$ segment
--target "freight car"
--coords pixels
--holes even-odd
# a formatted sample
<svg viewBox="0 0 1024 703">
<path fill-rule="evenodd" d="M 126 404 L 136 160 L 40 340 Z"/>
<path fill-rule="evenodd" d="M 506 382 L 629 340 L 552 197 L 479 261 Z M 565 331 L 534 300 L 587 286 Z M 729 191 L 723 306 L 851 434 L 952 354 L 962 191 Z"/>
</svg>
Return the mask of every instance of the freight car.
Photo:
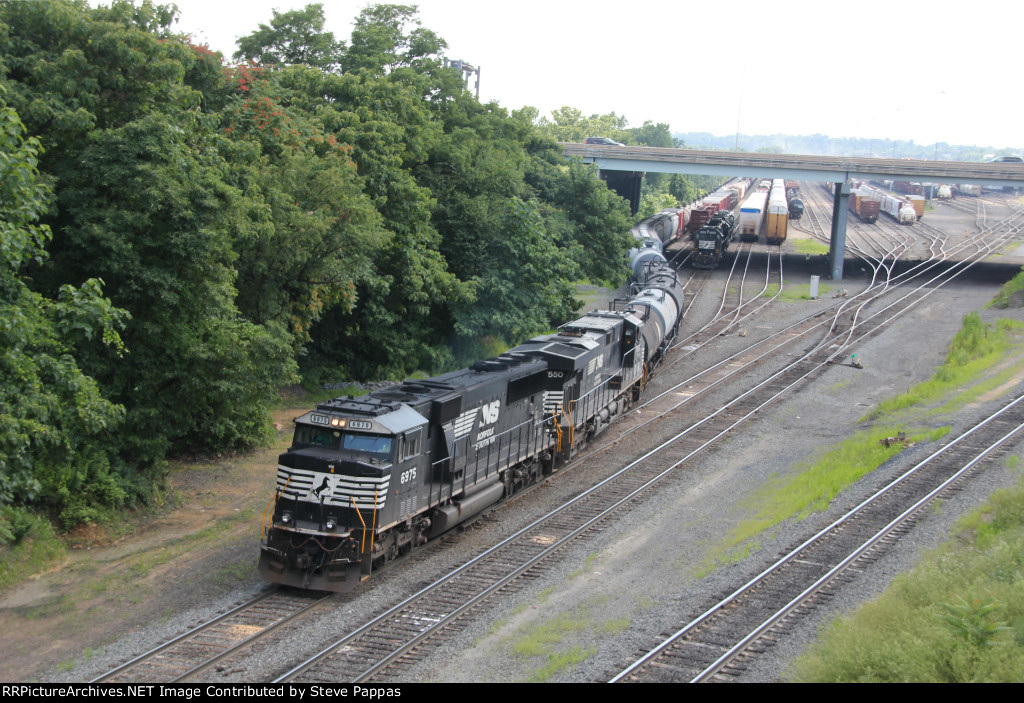
<svg viewBox="0 0 1024 703">
<path fill-rule="evenodd" d="M 717 211 L 717 206 L 715 205 L 702 202 L 694 205 L 690 212 L 690 217 L 688 225 L 689 230 L 694 234 L 702 227 L 706 224 Z"/>
<path fill-rule="evenodd" d="M 767 209 L 765 234 L 766 240 L 769 244 L 780 244 L 786 239 L 788 232 L 788 223 L 789 213 L 788 204 L 785 193 L 784 180 L 775 178 L 772 183 L 772 187 L 769 194 Z"/>
<path fill-rule="evenodd" d="M 741 206 L 738 224 L 738 231 L 740 238 L 744 241 L 755 241 L 759 238 L 767 210 L 768 191 L 757 190 L 751 193 Z"/>
<path fill-rule="evenodd" d="M 693 235 L 711 219 L 718 212 L 727 210 L 732 211 L 737 203 L 739 196 L 736 189 L 723 189 L 706 196 L 691 208 L 689 224 L 689 230 Z"/>
<path fill-rule="evenodd" d="M 631 233 L 635 239 L 657 238 L 664 245 L 682 236 L 686 228 L 689 214 L 685 208 L 669 208 L 656 213 L 633 226 Z"/>
<path fill-rule="evenodd" d="M 902 198 L 884 193 L 881 197 L 881 202 L 880 207 L 881 211 L 892 217 L 901 224 L 911 225 L 916 221 L 917 217 L 913 206 L 908 202 Z"/>
<path fill-rule="evenodd" d="M 923 195 L 922 183 L 918 182 L 898 181 L 893 181 L 892 185 L 892 189 L 897 192 L 910 195 Z"/>
<path fill-rule="evenodd" d="M 925 210 L 925 198 L 920 195 L 907 195 L 905 199 L 909 202 L 915 211 L 916 219 L 920 219 L 923 218 Z"/>
<path fill-rule="evenodd" d="M 850 210 L 854 212 L 860 219 L 866 223 L 873 223 L 877 221 L 880 210 L 881 199 L 877 192 L 866 188 L 851 190 L 850 201 Z"/>
<path fill-rule="evenodd" d="M 649 373 L 662 358 L 678 330 L 683 302 L 683 290 L 663 257 L 653 257 L 640 266 L 630 297 L 609 310 L 591 312 L 561 327 L 557 333 L 538 336 L 498 356 L 457 371 L 423 380 L 413 380 L 361 397 L 340 397 L 326 402 L 295 419 L 293 443 L 278 459 L 276 490 L 265 512 L 259 562 L 260 575 L 272 582 L 326 591 L 347 592 L 369 577 L 374 568 L 421 545 L 549 473 L 631 406 L 639 397 Z"/>
</svg>

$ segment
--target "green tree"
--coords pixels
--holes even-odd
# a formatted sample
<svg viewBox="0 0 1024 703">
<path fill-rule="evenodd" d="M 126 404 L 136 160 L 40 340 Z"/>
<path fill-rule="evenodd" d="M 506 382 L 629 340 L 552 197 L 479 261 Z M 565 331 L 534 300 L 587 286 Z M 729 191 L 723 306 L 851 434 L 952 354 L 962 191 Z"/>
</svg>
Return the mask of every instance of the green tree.
<svg viewBox="0 0 1024 703">
<path fill-rule="evenodd" d="M 227 178 L 244 193 L 250 204 L 246 226 L 234 238 L 239 308 L 248 319 L 261 325 L 274 324 L 290 330 L 296 350 L 310 340 L 309 330 L 325 311 L 337 305 L 350 312 L 357 301 L 356 286 L 375 275 L 373 258 L 389 237 L 351 157 L 352 147 L 339 141 L 335 135 L 324 131 L 319 119 L 288 85 L 303 84 L 302 75 L 320 85 L 323 72 L 300 65 L 281 70 L 242 66 L 229 72 L 229 83 L 233 88 L 233 98 L 225 104 L 222 152 L 232 168 Z"/>
<path fill-rule="evenodd" d="M 29 130 L 49 146 L 40 169 L 55 182 L 55 204 L 46 217 L 55 237 L 50 259 L 32 271 L 32 287 L 54 298 L 63 284 L 101 277 L 113 304 L 132 313 L 123 335 L 130 351 L 123 359 L 101 344 L 82 345 L 74 353 L 85 371 L 99 382 L 107 398 L 126 406 L 125 430 L 116 438 L 123 458 L 144 465 L 159 460 L 167 450 L 205 450 L 247 445 L 266 437 L 266 408 L 276 397 L 276 387 L 293 377 L 292 350 L 280 325 L 263 328 L 243 319 L 236 306 L 234 238 L 252 229 L 251 214 L 261 206 L 232 182 L 233 168 L 220 151 L 219 118 L 202 110 L 217 102 L 186 82 L 194 79 L 208 93 L 219 87 L 220 56 L 188 44 L 169 32 L 173 11 L 148 3 L 114 2 L 110 8 L 89 8 L 85 3 L 55 1 L 0 4 L 0 53 L 12 102 L 22 109 Z"/>
<path fill-rule="evenodd" d="M 675 148 L 675 141 L 672 136 L 668 124 L 664 123 L 654 123 L 648 120 L 644 122 L 643 127 L 632 128 L 628 130 L 631 143 L 654 147 L 667 148 Z"/>
<path fill-rule="evenodd" d="M 442 136 L 442 128 L 416 86 L 368 71 L 339 75 L 293 70 L 280 76 L 293 107 L 315 115 L 327 132 L 351 147 L 350 157 L 356 165 L 364 192 L 379 213 L 390 237 L 373 251 L 373 274 L 358 282 L 355 292 L 359 303 L 355 309 L 334 308 L 316 326 L 305 367 L 343 367 L 346 373 L 360 377 L 393 376 L 450 363 L 452 357 L 441 349 L 451 336 L 451 320 L 446 306 L 471 295 L 471 286 L 456 280 L 440 251 L 441 239 L 431 214 L 436 202 L 428 188 L 418 182 L 413 173 L 429 160 L 432 147 Z"/>
<path fill-rule="evenodd" d="M 612 113 L 601 115 L 594 114 L 587 119 L 579 109 L 568 106 L 563 107 L 552 111 L 550 120 L 542 116 L 538 122 L 538 127 L 546 134 L 560 142 L 583 142 L 587 137 L 596 136 L 609 137 L 618 141 L 626 142 L 629 137 L 628 124 L 626 118 Z"/>
<path fill-rule="evenodd" d="M 60 202 L 68 214 L 61 270 L 72 272 L 85 268 L 104 277 L 113 300 L 134 315 L 124 334 L 132 353 L 125 361 L 109 357 L 95 367 L 96 376 L 107 383 L 112 397 L 127 405 L 131 455 L 150 461 L 162 457 L 167 450 L 211 450 L 251 444 L 266 437 L 266 407 L 276 399 L 276 387 L 292 378 L 294 365 L 282 325 L 261 327 L 243 319 L 235 305 L 233 233 L 247 231 L 250 202 L 226 182 L 229 171 L 200 115 L 186 112 L 173 117 L 157 113 L 96 135 L 81 155 L 81 167 L 64 186 Z"/>
<path fill-rule="evenodd" d="M 668 124 L 645 121 L 643 126 L 629 129 L 629 142 L 652 147 L 667 148 L 675 148 L 675 141 L 672 137 Z M 653 192 L 662 193 L 666 191 L 671 175 L 662 173 L 647 173 L 644 177 L 644 186 L 649 193 Z"/>
<path fill-rule="evenodd" d="M 448 45 L 431 30 L 423 28 L 416 14 L 416 7 L 406 5 L 376 4 L 364 8 L 356 19 L 350 42 L 343 63 L 346 73 L 364 70 L 381 75 L 389 74 L 399 68 L 411 68 L 421 71 L 432 62 L 436 63 L 437 57 Z M 403 77 L 409 77 L 409 72 L 404 72 Z"/>
<path fill-rule="evenodd" d="M 685 205 L 694 202 L 699 197 L 700 191 L 693 180 L 681 174 L 673 174 L 669 181 L 667 189 L 670 194 L 675 198 L 678 203 Z"/>
<path fill-rule="evenodd" d="M 262 65 L 275 64 L 299 64 L 319 68 L 326 71 L 334 71 L 340 67 L 345 48 L 344 42 L 336 40 L 332 32 L 324 31 L 325 20 L 322 3 L 307 4 L 303 9 L 282 12 L 272 9 L 273 17 L 268 25 L 261 23 L 256 31 L 237 40 L 238 49 L 233 55 L 236 60 L 241 59 Z"/>
<path fill-rule="evenodd" d="M 498 338 L 508 343 L 515 344 L 570 316 L 577 304 L 572 297 L 572 282 L 579 276 L 574 262 L 563 256 L 548 234 L 536 205 L 512 197 L 506 203 L 502 226 L 489 245 L 487 258 L 494 263 L 476 278 L 478 298 L 476 303 L 458 312 L 456 327 L 459 334 L 468 339 Z"/>
<path fill-rule="evenodd" d="M 24 270 L 45 260 L 50 228 L 36 223 L 47 207 L 48 190 L 40 184 L 37 169 L 38 140 L 23 138 L 24 128 L 16 112 L 0 102 L 0 321 L 0 451 L 0 507 L 10 504 L 41 504 L 54 508 L 66 523 L 97 517 L 103 509 L 122 505 L 129 493 L 118 478 L 116 458 L 111 454 L 109 435 L 117 430 L 125 410 L 104 399 L 95 381 L 81 371 L 72 356 L 78 345 L 94 339 L 112 346 L 118 354 L 124 349 L 117 331 L 127 316 L 103 297 L 99 280 L 89 279 L 80 287 L 62 286 L 58 299 L 48 299 L 30 290 L 23 279 Z"/>
</svg>

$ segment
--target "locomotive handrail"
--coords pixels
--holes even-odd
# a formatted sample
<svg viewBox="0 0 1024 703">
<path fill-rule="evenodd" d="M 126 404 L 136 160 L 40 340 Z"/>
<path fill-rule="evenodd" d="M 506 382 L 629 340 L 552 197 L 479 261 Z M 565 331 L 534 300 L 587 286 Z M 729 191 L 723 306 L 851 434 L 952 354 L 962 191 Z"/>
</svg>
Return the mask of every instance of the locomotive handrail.
<svg viewBox="0 0 1024 703">
<path fill-rule="evenodd" d="M 557 439 L 556 444 L 556 452 L 562 452 L 562 434 L 563 436 L 560 420 L 564 410 L 563 404 L 559 403 L 558 408 L 558 412 L 553 413 L 552 417 Z"/>
<path fill-rule="evenodd" d="M 370 549 L 371 563 L 372 561 L 372 553 L 375 534 L 377 513 L 377 501 L 380 490 L 374 489 L 374 505 L 371 523 L 370 536 Z"/>
<path fill-rule="evenodd" d="M 269 501 L 267 506 L 264 511 L 261 523 L 262 531 L 261 539 L 266 539 L 267 531 L 267 515 L 268 511 L 271 511 L 271 521 L 273 512 L 272 514 L 271 507 L 276 508 L 276 505 L 292 480 L 292 476 L 290 474 L 285 484 L 280 491 L 276 491 L 273 498 Z"/>
<path fill-rule="evenodd" d="M 359 518 L 363 528 L 362 532 L 363 532 L 360 548 L 360 554 L 365 554 L 365 544 L 367 531 L 366 527 L 366 523 L 362 516 L 358 506 L 355 501 L 354 496 L 350 496 L 350 500 L 358 518 Z M 375 505 L 376 503 L 376 490 L 375 492 Z"/>
<path fill-rule="evenodd" d="M 573 404 L 579 401 L 577 400 L 569 400 L 568 409 L 566 413 L 566 416 L 568 420 L 568 448 L 570 452 L 572 451 L 574 436 Z"/>
</svg>

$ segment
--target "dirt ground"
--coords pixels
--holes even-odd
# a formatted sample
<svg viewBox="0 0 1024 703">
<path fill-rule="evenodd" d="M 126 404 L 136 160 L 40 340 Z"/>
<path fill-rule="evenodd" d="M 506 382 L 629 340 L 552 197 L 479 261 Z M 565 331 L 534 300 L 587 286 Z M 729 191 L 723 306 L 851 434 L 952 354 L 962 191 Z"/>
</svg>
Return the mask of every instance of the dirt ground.
<svg viewBox="0 0 1024 703">
<path fill-rule="evenodd" d="M 76 543 L 63 562 L 0 595 L 0 680 L 26 681 L 88 659 L 107 643 L 127 633 L 236 589 L 260 583 L 255 569 L 262 512 L 273 489 L 277 455 L 290 443 L 292 419 L 309 408 L 277 410 L 273 415 L 279 438 L 272 446 L 254 453 L 205 463 L 173 465 L 169 479 L 171 495 L 165 508 L 135 519 L 135 527 L 119 538 L 96 528 L 74 534 Z"/>
</svg>

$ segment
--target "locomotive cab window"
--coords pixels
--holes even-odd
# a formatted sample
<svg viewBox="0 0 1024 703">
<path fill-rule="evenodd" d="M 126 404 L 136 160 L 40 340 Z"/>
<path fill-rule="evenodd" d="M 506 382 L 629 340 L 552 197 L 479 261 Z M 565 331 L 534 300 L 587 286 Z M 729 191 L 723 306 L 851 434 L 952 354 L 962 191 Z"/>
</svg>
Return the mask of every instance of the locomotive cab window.
<svg viewBox="0 0 1024 703">
<path fill-rule="evenodd" d="M 338 449 L 341 432 L 337 430 L 332 430 L 324 428 L 301 425 L 296 427 L 295 434 L 293 440 L 293 445 L 298 446 L 313 446 Z"/>
<path fill-rule="evenodd" d="M 373 454 L 379 457 L 386 458 L 390 458 L 393 438 L 389 436 L 354 434 L 355 433 L 344 433 L 343 438 L 342 448 L 350 451 L 363 452 Z"/>
<path fill-rule="evenodd" d="M 422 435 L 420 431 L 416 431 L 401 438 L 399 446 L 399 451 L 398 460 L 402 461 L 420 454 L 421 438 Z"/>
</svg>

